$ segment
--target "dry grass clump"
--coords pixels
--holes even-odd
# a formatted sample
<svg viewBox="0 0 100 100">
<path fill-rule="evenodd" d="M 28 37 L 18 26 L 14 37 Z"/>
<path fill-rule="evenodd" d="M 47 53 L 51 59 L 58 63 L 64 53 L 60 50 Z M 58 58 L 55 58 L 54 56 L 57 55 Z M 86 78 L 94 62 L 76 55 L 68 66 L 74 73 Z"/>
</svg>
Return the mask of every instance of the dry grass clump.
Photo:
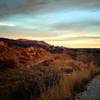
<svg viewBox="0 0 100 100">
<path fill-rule="evenodd" d="M 48 91 L 42 95 L 40 100 L 72 100 L 76 94 L 82 91 L 84 91 L 86 83 L 94 77 L 95 75 L 100 73 L 100 68 L 95 66 L 95 64 L 91 62 L 90 63 L 86 65 L 85 63 L 77 61 L 76 62 L 71 60 L 72 61 L 68 64 L 71 66 L 75 66 L 80 68 L 80 70 L 72 73 L 70 74 L 64 74 L 63 72 L 63 80 L 59 82 L 61 83 L 59 84 L 57 84 L 54 88 L 49 91 Z"/>
<path fill-rule="evenodd" d="M 0 99 L 2 100 L 7 98 L 11 100 L 31 100 L 31 98 L 36 100 L 41 97 L 42 94 L 52 90 L 54 88 L 59 85 L 61 80 L 62 82 L 63 78 L 63 77 L 60 71 L 58 71 L 52 68 L 42 67 L 34 67 L 30 70 L 26 69 L 13 68 L 15 69 L 8 69 L 1 71 L 0 72 L 0 76 L 1 74 L 0 78 L 1 82 L 0 83 L 0 90 L 3 90 L 1 91 L 0 92 Z"/>
</svg>

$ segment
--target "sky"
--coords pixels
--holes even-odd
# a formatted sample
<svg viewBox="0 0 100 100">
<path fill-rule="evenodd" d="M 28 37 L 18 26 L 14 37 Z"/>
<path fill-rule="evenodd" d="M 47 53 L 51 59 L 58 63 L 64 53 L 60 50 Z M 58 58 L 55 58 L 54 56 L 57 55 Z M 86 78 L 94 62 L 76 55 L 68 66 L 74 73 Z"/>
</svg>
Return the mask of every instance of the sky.
<svg viewBox="0 0 100 100">
<path fill-rule="evenodd" d="M 0 37 L 12 38 L 17 39 L 19 38 L 37 40 L 42 40 L 47 42 L 53 45 L 58 46 L 62 46 L 74 48 L 100 48 L 100 0 L 0 0 Z"/>
</svg>

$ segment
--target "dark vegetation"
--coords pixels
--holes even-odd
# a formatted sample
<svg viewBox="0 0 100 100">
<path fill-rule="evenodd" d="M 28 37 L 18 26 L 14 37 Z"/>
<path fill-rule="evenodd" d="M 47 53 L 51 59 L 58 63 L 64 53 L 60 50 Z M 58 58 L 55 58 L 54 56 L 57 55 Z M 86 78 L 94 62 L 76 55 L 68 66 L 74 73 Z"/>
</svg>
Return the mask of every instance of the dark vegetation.
<svg viewBox="0 0 100 100">
<path fill-rule="evenodd" d="M 84 89 L 84 85 L 95 75 L 99 73 L 100 73 L 100 49 L 72 49 L 61 47 L 55 47 L 48 44 L 42 41 L 34 41 L 22 39 L 16 40 L 7 39 L 3 38 L 0 38 L 0 100 L 73 100 L 73 99 L 76 94 Z"/>
</svg>

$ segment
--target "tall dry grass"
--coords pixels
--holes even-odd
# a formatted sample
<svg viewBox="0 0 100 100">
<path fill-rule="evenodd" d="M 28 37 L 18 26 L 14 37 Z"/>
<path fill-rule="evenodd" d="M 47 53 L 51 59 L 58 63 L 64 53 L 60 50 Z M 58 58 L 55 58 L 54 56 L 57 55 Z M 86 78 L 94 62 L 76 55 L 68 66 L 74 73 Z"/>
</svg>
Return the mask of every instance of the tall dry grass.
<svg viewBox="0 0 100 100">
<path fill-rule="evenodd" d="M 95 66 L 93 63 L 88 64 L 91 66 L 88 66 L 89 68 L 84 67 L 83 69 L 83 66 L 83 65 L 87 66 L 84 64 L 83 63 L 81 64 L 80 64 L 79 68 L 81 68 L 82 66 L 82 69 L 81 70 L 77 72 L 73 72 L 73 73 L 69 75 L 65 75 L 65 73 L 63 76 L 63 80 L 59 82 L 61 83 L 59 84 L 57 84 L 54 88 L 49 91 L 48 91 L 45 93 L 43 93 L 40 100 L 73 100 L 74 96 L 78 93 L 82 91 L 84 91 L 86 83 L 88 83 L 88 81 L 92 79 L 96 74 L 100 73 L 100 68 Z"/>
</svg>

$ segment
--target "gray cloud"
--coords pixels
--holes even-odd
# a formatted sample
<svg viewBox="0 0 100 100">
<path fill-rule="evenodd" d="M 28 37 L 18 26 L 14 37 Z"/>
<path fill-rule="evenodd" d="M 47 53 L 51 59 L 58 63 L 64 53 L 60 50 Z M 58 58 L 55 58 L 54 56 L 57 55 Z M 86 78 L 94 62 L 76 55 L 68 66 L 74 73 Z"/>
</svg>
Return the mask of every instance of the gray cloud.
<svg viewBox="0 0 100 100">
<path fill-rule="evenodd" d="M 33 12 L 34 15 L 38 13 L 41 14 L 51 12 L 62 10 L 73 10 L 77 9 L 82 10 L 93 10 L 91 11 L 99 10 L 100 8 L 100 0 L 0 0 L 0 18 L 9 17 L 7 16 L 18 14 L 25 14 Z"/>
<path fill-rule="evenodd" d="M 77 22 L 73 22 L 69 23 L 66 22 L 56 23 L 51 26 L 53 30 L 54 29 L 55 31 L 55 29 L 58 30 L 68 30 L 79 31 L 83 32 L 81 31 L 89 30 L 95 28 L 99 28 L 100 26 L 100 21 L 93 20 L 90 20 L 86 21 L 82 22 L 84 21 Z"/>
<path fill-rule="evenodd" d="M 64 39 L 61 41 L 70 41 L 84 39 L 82 40 L 87 39 L 93 39 L 100 40 L 100 36 L 79 36 L 75 37 L 69 37 L 68 39 Z"/>
<path fill-rule="evenodd" d="M 22 33 L 20 34 L 25 33 L 31 33 L 35 31 L 37 31 L 37 30 L 33 28 L 34 29 L 23 28 L 25 27 L 14 26 L 4 25 L 0 25 L 0 32 L 3 33 L 16 33 L 17 32 Z M 18 30 L 19 30 L 20 31 L 18 31 Z"/>
</svg>

